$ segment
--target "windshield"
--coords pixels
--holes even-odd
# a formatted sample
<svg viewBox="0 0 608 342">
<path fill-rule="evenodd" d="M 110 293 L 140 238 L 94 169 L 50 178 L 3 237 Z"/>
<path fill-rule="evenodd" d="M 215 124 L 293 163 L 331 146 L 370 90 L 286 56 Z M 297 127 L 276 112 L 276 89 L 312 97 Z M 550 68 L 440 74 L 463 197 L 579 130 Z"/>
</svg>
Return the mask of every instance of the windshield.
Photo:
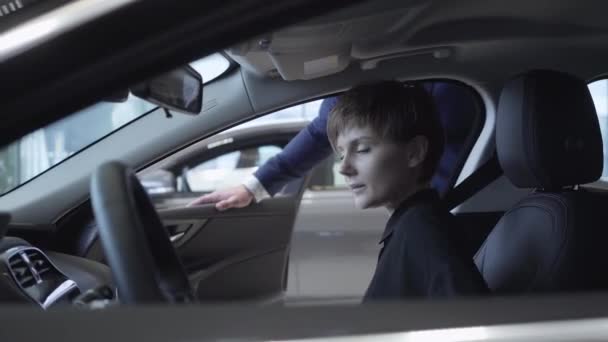
<svg viewBox="0 0 608 342">
<path fill-rule="evenodd" d="M 0 150 L 0 196 L 22 185 L 94 143 L 154 109 L 156 105 L 131 95 L 126 101 L 121 103 L 102 102 L 70 115 L 65 118 L 29 134 L 5 147 Z M 213 54 L 191 63 L 192 67 L 201 74 L 204 83 L 208 83 L 225 73 L 230 68 L 230 62 L 220 54 Z"/>
<path fill-rule="evenodd" d="M 120 103 L 112 103 L 102 102 L 85 109 L 25 136 L 0 150 L 0 193 L 5 194 L 35 177 L 100 139 L 153 109 L 155 105 L 130 95 L 126 102 Z"/>
</svg>

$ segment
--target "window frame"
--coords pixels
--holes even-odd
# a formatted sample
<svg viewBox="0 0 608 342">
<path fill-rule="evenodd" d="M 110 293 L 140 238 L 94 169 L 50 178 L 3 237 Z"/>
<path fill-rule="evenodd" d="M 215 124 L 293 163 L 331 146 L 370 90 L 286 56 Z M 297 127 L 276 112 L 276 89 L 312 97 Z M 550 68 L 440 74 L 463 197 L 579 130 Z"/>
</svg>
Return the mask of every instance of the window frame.
<svg viewBox="0 0 608 342">
<path fill-rule="evenodd" d="M 602 176 L 600 176 L 600 179 L 590 183 L 580 185 L 581 187 L 591 189 L 608 190 L 608 176 L 606 179 L 602 179 L 603 177 L 604 170 L 602 170 Z M 602 74 L 602 75 L 589 79 L 586 83 L 589 90 L 589 85 L 599 81 L 605 81 L 608 83 L 608 74 Z M 608 167 L 608 165 L 604 162 L 608 156 L 608 151 L 604 149 L 603 154 L 604 154 L 603 159 L 603 168 Z M 605 138 L 602 134 L 602 141 L 604 147 L 608 144 L 607 138 L 608 140 L 608 134 Z M 597 109 L 596 111 L 596 117 L 598 117 L 598 124 L 599 122 L 599 115 L 597 115 Z M 594 103 L 595 108 L 595 102 L 591 93 L 590 94 Z M 608 129 L 608 125 L 606 128 Z"/>
<path fill-rule="evenodd" d="M 480 93 L 473 87 L 461 81 L 445 78 L 430 78 L 428 79 L 420 80 L 415 82 L 432 82 L 451 83 L 467 89 L 473 98 L 476 106 L 475 116 L 473 120 L 472 125 L 467 137 L 464 141 L 462 148 L 457 157 L 455 165 L 447 182 L 447 190 L 440 196 L 444 197 L 453 190 L 459 177 L 463 170 L 464 166 L 480 136 L 487 118 L 487 109 Z"/>
</svg>

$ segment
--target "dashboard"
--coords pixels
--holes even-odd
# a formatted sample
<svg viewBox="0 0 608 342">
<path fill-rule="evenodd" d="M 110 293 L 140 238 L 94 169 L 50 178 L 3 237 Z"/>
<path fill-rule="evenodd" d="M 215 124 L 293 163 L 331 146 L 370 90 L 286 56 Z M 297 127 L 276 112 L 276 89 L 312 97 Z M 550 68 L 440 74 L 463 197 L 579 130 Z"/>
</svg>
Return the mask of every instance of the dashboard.
<svg viewBox="0 0 608 342">
<path fill-rule="evenodd" d="M 44 251 L 32 246 L 25 240 L 14 237 L 5 237 L 0 240 L 0 271 L 2 276 L 0 280 L 0 304 L 10 303 L 17 304 L 31 303 L 45 309 L 65 305 L 71 305 L 85 297 L 94 298 L 90 293 L 96 289 L 111 289 L 109 295 L 105 292 L 107 296 L 116 297 L 109 268 L 103 264 L 87 259 L 50 251 Z M 105 298 L 109 300 L 114 298 Z"/>
</svg>

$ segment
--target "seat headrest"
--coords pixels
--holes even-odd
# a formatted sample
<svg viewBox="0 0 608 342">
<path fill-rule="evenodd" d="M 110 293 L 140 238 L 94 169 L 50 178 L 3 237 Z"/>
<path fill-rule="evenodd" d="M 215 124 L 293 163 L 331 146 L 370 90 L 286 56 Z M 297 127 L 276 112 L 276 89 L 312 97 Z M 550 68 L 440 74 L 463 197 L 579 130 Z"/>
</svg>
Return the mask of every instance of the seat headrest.
<svg viewBox="0 0 608 342">
<path fill-rule="evenodd" d="M 586 83 L 577 77 L 561 72 L 542 70 L 535 70 L 515 77 L 506 83 L 499 100 L 496 127 L 496 140 L 498 157 L 505 174 L 515 186 L 526 188 L 558 189 L 565 186 L 583 184 L 595 181 L 600 177 L 603 169 L 603 147 L 601 134 L 594 104 Z"/>
</svg>

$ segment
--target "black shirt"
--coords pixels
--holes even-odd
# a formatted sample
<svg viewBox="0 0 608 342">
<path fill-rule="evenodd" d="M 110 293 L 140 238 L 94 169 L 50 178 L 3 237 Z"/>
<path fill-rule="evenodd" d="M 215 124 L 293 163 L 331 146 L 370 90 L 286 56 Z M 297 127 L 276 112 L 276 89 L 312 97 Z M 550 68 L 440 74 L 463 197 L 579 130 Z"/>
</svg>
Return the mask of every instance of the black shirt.
<svg viewBox="0 0 608 342">
<path fill-rule="evenodd" d="M 363 300 L 398 299 L 418 297 L 450 297 L 460 295 L 475 295 L 489 293 L 488 288 L 473 261 L 463 250 L 453 216 L 443 206 L 435 190 L 428 189 L 416 193 L 402 203 L 393 213 L 388 221 L 381 241 L 383 245 L 374 275 Z"/>
</svg>

